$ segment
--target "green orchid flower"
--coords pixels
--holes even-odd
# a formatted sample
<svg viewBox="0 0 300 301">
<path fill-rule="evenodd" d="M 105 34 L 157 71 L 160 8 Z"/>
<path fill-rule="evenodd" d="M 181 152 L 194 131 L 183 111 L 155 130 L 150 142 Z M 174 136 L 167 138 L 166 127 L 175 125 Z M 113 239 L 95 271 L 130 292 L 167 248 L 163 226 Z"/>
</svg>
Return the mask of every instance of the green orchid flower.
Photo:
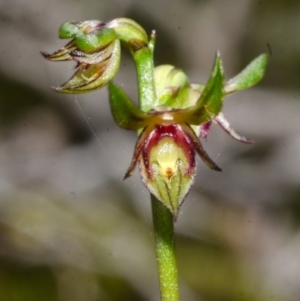
<svg viewBox="0 0 300 301">
<path fill-rule="evenodd" d="M 212 123 L 216 123 L 232 137 L 239 141 L 246 143 L 252 143 L 252 141 L 237 133 L 232 127 L 222 112 L 223 100 L 226 95 L 248 88 L 260 81 L 264 73 L 268 58 L 264 53 L 252 62 L 239 74 L 225 83 L 224 72 L 219 52 L 216 56 L 211 75 L 205 85 L 199 84 L 191 84 L 188 78 L 184 72 L 170 65 L 159 66 L 154 69 L 153 74 L 154 94 L 149 97 L 143 87 L 153 84 L 151 79 L 142 75 L 147 65 L 151 71 L 149 60 L 153 54 L 155 37 L 153 33 L 150 42 L 142 27 L 132 20 L 124 18 L 118 18 L 106 23 L 95 20 L 80 22 L 66 22 L 60 27 L 59 36 L 64 39 L 72 39 L 66 46 L 51 54 L 42 52 L 43 56 L 52 61 L 64 61 L 73 60 L 77 62 L 76 71 L 69 81 L 54 89 L 59 92 L 72 93 L 80 93 L 92 91 L 108 84 L 109 88 L 111 110 L 117 125 L 125 129 L 138 131 L 139 135 L 131 164 L 124 178 L 131 176 L 138 163 L 142 180 L 151 193 L 168 208 L 175 218 L 194 181 L 197 166 L 196 153 L 212 170 L 221 171 L 220 167 L 207 155 L 199 139 L 206 139 Z M 143 110 L 138 108 L 129 98 L 122 89 L 110 81 L 116 76 L 120 63 L 120 45 L 121 41 L 127 46 L 135 61 L 141 88 L 139 97 L 144 97 Z"/>
</svg>

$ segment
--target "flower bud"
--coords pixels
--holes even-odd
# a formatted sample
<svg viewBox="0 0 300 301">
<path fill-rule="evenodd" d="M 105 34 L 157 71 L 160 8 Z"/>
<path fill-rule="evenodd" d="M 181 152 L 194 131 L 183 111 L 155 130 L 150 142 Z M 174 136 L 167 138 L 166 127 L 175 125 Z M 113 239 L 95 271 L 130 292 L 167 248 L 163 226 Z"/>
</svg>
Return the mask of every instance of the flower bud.
<svg viewBox="0 0 300 301">
<path fill-rule="evenodd" d="M 189 79 L 183 71 L 170 65 L 162 65 L 154 68 L 154 79 L 156 91 L 157 99 L 154 107 L 163 105 L 168 107 L 180 109 L 184 109 L 195 104 L 200 95 L 192 89 L 190 87 Z"/>
<path fill-rule="evenodd" d="M 54 61 L 74 60 L 77 62 L 76 71 L 72 77 L 65 83 L 53 89 L 57 91 L 67 93 L 79 93 L 88 92 L 102 87 L 115 77 L 119 68 L 121 51 L 120 46 L 120 42 L 116 33 L 113 29 L 105 27 L 105 23 L 94 20 L 81 22 L 66 22 L 60 27 L 59 34 L 61 38 L 74 38 L 66 46 L 51 54 L 42 52 L 42 55 L 49 60 Z"/>
</svg>

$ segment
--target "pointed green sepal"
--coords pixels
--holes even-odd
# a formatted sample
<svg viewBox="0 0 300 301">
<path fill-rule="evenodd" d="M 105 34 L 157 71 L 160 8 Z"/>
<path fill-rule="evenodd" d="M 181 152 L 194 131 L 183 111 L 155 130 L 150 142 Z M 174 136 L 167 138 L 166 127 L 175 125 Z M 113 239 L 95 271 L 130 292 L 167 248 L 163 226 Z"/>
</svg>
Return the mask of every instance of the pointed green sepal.
<svg viewBox="0 0 300 301">
<path fill-rule="evenodd" d="M 109 86 L 109 96 L 111 111 L 114 119 L 117 125 L 128 130 L 138 130 L 146 126 L 151 118 L 153 118 L 152 116 L 140 110 L 130 99 L 123 90 L 112 82 L 110 82 L 108 88 Z"/>
<path fill-rule="evenodd" d="M 268 55 L 266 54 L 262 54 L 255 59 L 242 71 L 236 76 L 228 81 L 225 86 L 223 91 L 227 94 L 231 93 L 252 87 L 253 86 L 259 82 L 263 77 L 265 73 L 266 68 L 268 61 Z"/>
<path fill-rule="evenodd" d="M 199 125 L 207 121 L 214 119 L 222 109 L 224 93 L 223 94 L 224 78 L 224 73 L 221 59 L 219 53 L 217 53 L 214 63 L 211 75 L 196 104 L 196 105 L 182 111 L 178 115 L 182 121 L 192 125 Z"/>
<path fill-rule="evenodd" d="M 211 114 L 216 115 L 219 113 L 222 107 L 223 94 L 224 76 L 224 72 L 222 63 L 221 58 L 219 52 L 216 55 L 211 75 L 195 107 L 201 108 L 205 106 L 207 111 Z"/>
</svg>

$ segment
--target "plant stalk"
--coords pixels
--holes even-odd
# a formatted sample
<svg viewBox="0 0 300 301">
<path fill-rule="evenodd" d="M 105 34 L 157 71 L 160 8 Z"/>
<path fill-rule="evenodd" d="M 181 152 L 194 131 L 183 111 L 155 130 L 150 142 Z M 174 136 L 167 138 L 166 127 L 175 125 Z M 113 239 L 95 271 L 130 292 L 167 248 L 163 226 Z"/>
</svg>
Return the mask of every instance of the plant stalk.
<svg viewBox="0 0 300 301">
<path fill-rule="evenodd" d="M 161 298 L 162 301 L 179 301 L 180 299 L 179 293 L 178 276 L 175 252 L 174 243 L 174 221 L 173 216 L 169 210 L 159 201 L 151 194 L 152 209 L 155 239 L 157 261 L 158 267 L 160 288 Z"/>
</svg>

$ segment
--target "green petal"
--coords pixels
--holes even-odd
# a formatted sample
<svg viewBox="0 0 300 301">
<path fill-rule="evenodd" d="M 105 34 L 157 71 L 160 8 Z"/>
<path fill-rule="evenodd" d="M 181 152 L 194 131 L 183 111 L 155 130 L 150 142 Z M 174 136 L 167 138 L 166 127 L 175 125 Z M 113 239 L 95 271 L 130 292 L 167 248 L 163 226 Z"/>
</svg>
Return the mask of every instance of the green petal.
<svg viewBox="0 0 300 301">
<path fill-rule="evenodd" d="M 266 54 L 262 54 L 255 59 L 241 72 L 236 76 L 227 82 L 225 86 L 224 90 L 226 94 L 232 93 L 238 91 L 249 88 L 253 86 L 259 82 L 263 77 L 264 76 L 268 60 L 268 55 Z"/>
<path fill-rule="evenodd" d="M 112 82 L 109 82 L 109 95 L 110 105 L 113 117 L 116 123 L 121 127 L 130 130 L 138 130 L 146 126 L 151 119 L 153 118 L 152 115 L 146 113 L 140 110 L 130 99 L 123 90 Z"/>
</svg>

